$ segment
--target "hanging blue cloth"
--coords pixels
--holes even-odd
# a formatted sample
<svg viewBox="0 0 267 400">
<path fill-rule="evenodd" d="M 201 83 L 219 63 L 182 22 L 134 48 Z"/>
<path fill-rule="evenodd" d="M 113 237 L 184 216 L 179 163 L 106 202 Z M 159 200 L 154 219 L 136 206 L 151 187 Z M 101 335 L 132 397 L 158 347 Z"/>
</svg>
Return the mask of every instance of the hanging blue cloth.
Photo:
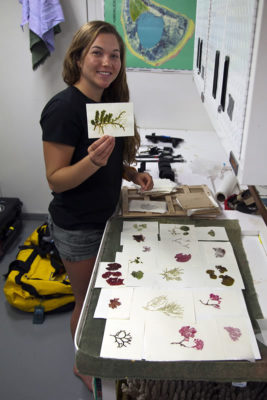
<svg viewBox="0 0 267 400">
<path fill-rule="evenodd" d="M 20 4 L 22 4 L 22 18 L 21 27 L 28 23 L 30 32 L 30 47 L 33 57 L 33 69 L 35 69 L 49 56 L 51 52 L 55 50 L 54 38 L 54 34 L 60 31 L 59 23 L 64 22 L 64 15 L 59 0 L 19 0 Z"/>
</svg>

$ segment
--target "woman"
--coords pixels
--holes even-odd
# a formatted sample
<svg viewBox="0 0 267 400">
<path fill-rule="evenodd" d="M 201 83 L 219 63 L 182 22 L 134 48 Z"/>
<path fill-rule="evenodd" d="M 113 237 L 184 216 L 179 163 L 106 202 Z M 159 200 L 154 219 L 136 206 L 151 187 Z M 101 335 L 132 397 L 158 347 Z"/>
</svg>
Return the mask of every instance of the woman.
<svg viewBox="0 0 267 400">
<path fill-rule="evenodd" d="M 123 40 L 113 26 L 103 21 L 93 21 L 82 26 L 75 35 L 64 60 L 63 77 L 68 87 L 50 100 L 43 110 L 40 123 L 43 131 L 43 146 L 47 180 L 54 196 L 49 206 L 52 235 L 69 277 L 75 298 L 75 306 L 71 319 L 71 331 L 73 339 L 106 221 L 114 212 L 119 199 L 122 177 L 141 186 L 141 190 L 151 190 L 154 182 L 148 173 L 139 173 L 129 165 L 135 160 L 136 152 L 140 144 L 140 138 L 136 128 L 134 137 L 116 138 L 105 135 L 97 140 L 88 139 L 86 108 L 86 103 L 111 102 L 129 102 L 129 92 L 126 78 L 125 51 Z M 74 366 L 74 373 L 82 378 L 89 389 L 91 389 L 91 378 L 80 374 Z"/>
</svg>

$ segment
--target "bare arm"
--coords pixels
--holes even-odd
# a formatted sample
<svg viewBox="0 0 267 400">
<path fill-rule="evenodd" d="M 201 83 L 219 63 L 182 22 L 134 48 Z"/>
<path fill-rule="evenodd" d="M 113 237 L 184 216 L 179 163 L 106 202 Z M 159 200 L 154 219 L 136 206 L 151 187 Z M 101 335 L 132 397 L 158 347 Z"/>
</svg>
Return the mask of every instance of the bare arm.
<svg viewBox="0 0 267 400">
<path fill-rule="evenodd" d="M 109 157 L 113 150 L 115 143 L 114 137 L 104 136 L 88 147 L 88 155 L 83 158 L 83 159 L 72 165 L 70 164 L 74 150 L 74 147 L 62 144 L 43 141 L 44 158 L 45 160 L 46 174 L 49 186 L 54 192 L 59 193 L 74 188 L 79 185 L 96 172 L 96 171 L 107 163 Z"/>
</svg>

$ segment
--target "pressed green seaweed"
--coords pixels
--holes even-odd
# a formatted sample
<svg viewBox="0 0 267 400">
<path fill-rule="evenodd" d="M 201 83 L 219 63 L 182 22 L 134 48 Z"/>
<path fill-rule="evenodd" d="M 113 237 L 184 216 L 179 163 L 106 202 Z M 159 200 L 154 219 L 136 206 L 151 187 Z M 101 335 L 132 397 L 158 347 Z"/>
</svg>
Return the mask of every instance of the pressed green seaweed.
<svg viewBox="0 0 267 400">
<path fill-rule="evenodd" d="M 161 275 L 164 277 L 162 278 L 167 280 L 165 281 L 175 280 L 180 281 L 181 279 L 181 274 L 183 274 L 183 269 L 178 267 L 177 268 L 169 269 L 169 270 L 167 269 L 160 274 Z"/>
<path fill-rule="evenodd" d="M 101 134 L 104 134 L 104 128 L 109 125 L 123 129 L 125 132 L 125 123 L 124 119 L 126 112 L 127 111 L 121 111 L 118 116 L 114 117 L 112 113 L 107 113 L 106 109 L 101 111 L 100 113 L 99 110 L 96 110 L 95 115 L 95 119 L 90 121 L 92 122 L 91 123 L 94 127 L 94 131 L 98 128 Z"/>
<path fill-rule="evenodd" d="M 154 298 L 146 304 L 143 308 L 149 311 L 157 311 L 162 312 L 167 315 L 170 316 L 179 317 L 183 317 L 183 311 L 184 311 L 183 307 L 178 304 L 174 302 L 169 302 L 167 296 L 163 295 Z"/>
<path fill-rule="evenodd" d="M 132 271 L 131 275 L 135 278 L 140 279 L 142 279 L 144 275 L 144 273 L 140 270 L 138 271 Z"/>
</svg>

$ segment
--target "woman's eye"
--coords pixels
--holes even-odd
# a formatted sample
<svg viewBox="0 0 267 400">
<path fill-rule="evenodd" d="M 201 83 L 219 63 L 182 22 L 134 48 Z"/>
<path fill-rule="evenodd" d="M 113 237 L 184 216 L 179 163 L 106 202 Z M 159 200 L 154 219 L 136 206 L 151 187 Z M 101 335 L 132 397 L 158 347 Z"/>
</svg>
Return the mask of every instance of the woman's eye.
<svg viewBox="0 0 267 400">
<path fill-rule="evenodd" d="M 94 51 L 91 53 L 98 56 L 101 55 L 101 52 L 99 51 Z"/>
</svg>

